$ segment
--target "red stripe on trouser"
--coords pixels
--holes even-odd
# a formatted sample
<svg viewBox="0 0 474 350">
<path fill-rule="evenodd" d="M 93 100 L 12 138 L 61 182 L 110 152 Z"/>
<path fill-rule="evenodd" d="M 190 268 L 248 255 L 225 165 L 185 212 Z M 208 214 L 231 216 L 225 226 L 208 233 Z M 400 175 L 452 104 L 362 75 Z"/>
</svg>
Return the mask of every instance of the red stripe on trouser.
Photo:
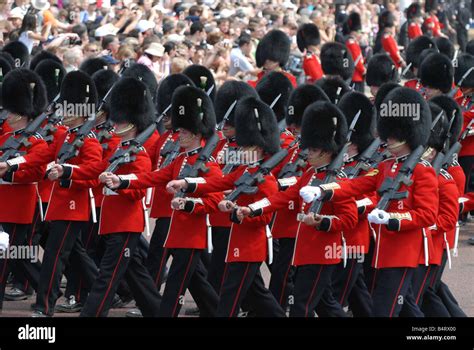
<svg viewBox="0 0 474 350">
<path fill-rule="evenodd" d="M 423 282 L 418 293 L 416 300 L 416 303 L 417 305 L 422 294 L 423 289 L 429 274 L 431 267 L 432 266 L 428 266 L 428 268 L 423 280 Z"/>
<path fill-rule="evenodd" d="M 185 282 L 191 266 L 193 257 L 194 255 L 194 249 L 192 249 L 192 250 L 188 264 L 180 287 L 176 301 L 176 302 L 173 309 L 172 315 L 174 318 L 181 294 L 183 291 L 184 284 Z"/>
<path fill-rule="evenodd" d="M 54 275 L 57 267 L 57 263 L 58 259 L 66 238 L 69 232 L 71 222 L 69 222 L 65 233 L 62 240 L 59 248 L 57 252 L 54 265 L 53 264 L 53 269 L 50 280 L 47 293 L 45 296 L 45 301 L 44 299 L 45 305 L 45 313 L 48 313 L 49 307 L 48 298 L 51 291 L 52 285 L 54 279 Z"/>
<path fill-rule="evenodd" d="M 248 273 L 248 271 L 250 263 L 247 263 L 247 266 L 240 284 L 235 297 L 234 302 L 232 307 L 231 312 L 229 317 L 232 317 L 234 314 L 236 306 L 237 306 L 238 300 L 240 296 L 241 290 L 243 286 L 245 280 Z"/>
<path fill-rule="evenodd" d="M 355 260 L 353 260 L 351 266 L 348 277 L 346 282 L 345 287 L 341 296 L 341 298 L 339 302 L 342 305 L 340 306 L 344 306 L 343 304 L 348 287 L 352 276 L 353 268 L 355 264 Z"/>
<path fill-rule="evenodd" d="M 122 259 L 125 250 L 128 244 L 130 236 L 130 234 L 128 234 L 127 238 L 123 246 L 117 263 L 114 269 L 112 276 L 110 280 L 106 291 L 97 311 L 96 316 L 98 318 L 102 309 L 106 299 L 109 293 L 116 274 L 118 268 Z"/>
<path fill-rule="evenodd" d="M 89 246 L 92 236 L 92 234 L 94 230 L 94 224 L 92 224 L 88 236 L 87 240 L 84 246 L 84 248 L 87 255 L 87 249 Z M 76 301 L 80 301 L 80 292 L 82 288 L 82 284 L 83 278 L 82 280 L 81 272 L 80 274 L 79 281 L 76 292 Z"/>
<path fill-rule="evenodd" d="M 394 310 L 395 306 L 398 296 L 403 284 L 404 280 L 406 276 L 407 270 L 407 268 L 406 267 L 403 275 L 399 286 L 394 299 L 390 313 L 389 317 L 392 317 Z"/>
<path fill-rule="evenodd" d="M 284 277 L 283 285 L 281 291 L 280 298 L 279 302 L 282 306 L 283 298 L 285 294 L 284 292 L 287 284 L 288 275 L 291 268 L 291 262 L 288 266 L 287 270 Z"/>
<path fill-rule="evenodd" d="M 7 266 L 7 258 L 2 259 L 4 260 L 2 271 L 2 273 L 0 277 L 0 282 L 3 283 L 4 283 L 4 279 L 5 279 L 9 276 L 5 276 L 5 274 Z M 13 243 L 16 234 L 16 230 L 17 226 L 16 223 L 13 227 L 12 237 L 11 238 L 10 242 Z"/>
<path fill-rule="evenodd" d="M 434 267 L 435 271 L 434 270 L 433 275 L 430 282 L 430 287 L 433 287 L 435 283 L 437 278 L 438 270 L 440 267 L 438 266 L 436 266 Z"/>
<path fill-rule="evenodd" d="M 225 266 L 224 271 L 222 276 L 220 285 L 219 290 L 219 297 L 221 294 L 222 289 L 227 273 L 227 271 L 228 263 L 225 263 Z"/>
<path fill-rule="evenodd" d="M 371 296 L 373 292 L 375 287 L 376 275 L 377 271 L 375 268 L 373 275 L 372 283 L 370 291 L 370 294 Z"/>
<path fill-rule="evenodd" d="M 163 253 L 160 264 L 158 273 L 157 274 L 155 281 L 155 283 L 154 283 L 158 290 L 160 290 L 160 286 L 158 286 L 159 280 L 159 276 L 160 278 L 163 269 L 163 265 L 166 261 L 167 253 L 167 249 L 166 247 L 163 251 Z"/>
<path fill-rule="evenodd" d="M 322 266 L 321 266 L 316 279 L 314 283 L 309 297 L 305 307 L 305 317 L 307 317 L 308 313 L 308 311 L 309 305 L 316 289 L 316 287 L 319 281 L 321 272 L 322 272 Z"/>
<path fill-rule="evenodd" d="M 33 238 L 35 236 L 36 230 L 35 231 L 36 224 L 38 220 L 39 214 L 39 210 L 35 215 L 33 223 L 31 227 L 31 234 L 29 242 L 29 246 L 32 246 Z M 29 282 L 28 279 L 26 279 L 23 287 L 25 292 L 27 292 L 29 286 Z"/>
</svg>

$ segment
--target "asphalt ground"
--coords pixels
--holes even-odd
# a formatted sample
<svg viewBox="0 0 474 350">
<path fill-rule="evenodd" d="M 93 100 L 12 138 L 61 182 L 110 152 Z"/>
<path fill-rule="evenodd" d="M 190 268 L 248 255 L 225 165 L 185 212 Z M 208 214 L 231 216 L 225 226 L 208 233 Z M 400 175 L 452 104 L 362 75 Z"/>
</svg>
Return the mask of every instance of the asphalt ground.
<svg viewBox="0 0 474 350">
<path fill-rule="evenodd" d="M 452 268 L 451 270 L 446 267 L 443 277 L 443 281 L 448 285 L 464 311 L 469 317 L 474 317 L 474 289 L 473 285 L 474 269 L 474 246 L 467 244 L 468 237 L 474 237 L 474 223 L 469 223 L 460 228 L 459 251 L 458 257 L 452 258 Z M 31 305 L 35 301 L 35 297 L 31 296 L 27 300 L 19 301 L 5 301 L 3 311 L 0 315 L 0 317 L 28 317 L 32 314 Z M 134 302 L 124 307 L 110 310 L 109 317 L 124 317 L 127 311 L 135 307 Z M 179 316 L 186 317 L 185 312 L 195 308 L 195 304 L 189 292 L 187 292 L 184 305 Z M 268 287 L 270 274 L 265 264 L 262 264 L 261 270 Z M 77 317 L 78 313 L 67 314 L 63 313 L 55 313 L 55 317 Z M 65 299 L 61 298 L 58 303 L 62 303 Z"/>
</svg>

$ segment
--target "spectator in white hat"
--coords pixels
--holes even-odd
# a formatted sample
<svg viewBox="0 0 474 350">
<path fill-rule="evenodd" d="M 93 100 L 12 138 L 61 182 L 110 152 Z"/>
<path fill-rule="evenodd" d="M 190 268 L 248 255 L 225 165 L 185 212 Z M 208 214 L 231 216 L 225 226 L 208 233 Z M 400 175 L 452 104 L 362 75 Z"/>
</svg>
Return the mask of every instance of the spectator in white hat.
<svg viewBox="0 0 474 350">
<path fill-rule="evenodd" d="M 162 79 L 162 78 L 168 74 L 165 71 L 165 64 L 164 64 L 166 60 L 164 59 L 165 53 L 165 49 L 163 45 L 157 42 L 153 42 L 144 50 L 144 54 L 138 59 L 137 63 L 142 64 L 146 66 L 152 70 L 158 80 Z"/>
<path fill-rule="evenodd" d="M 23 11 L 20 7 L 16 7 L 10 11 L 10 15 L 8 16 L 8 20 L 13 30 L 15 29 L 19 29 L 21 26 L 23 19 L 24 15 Z"/>
</svg>

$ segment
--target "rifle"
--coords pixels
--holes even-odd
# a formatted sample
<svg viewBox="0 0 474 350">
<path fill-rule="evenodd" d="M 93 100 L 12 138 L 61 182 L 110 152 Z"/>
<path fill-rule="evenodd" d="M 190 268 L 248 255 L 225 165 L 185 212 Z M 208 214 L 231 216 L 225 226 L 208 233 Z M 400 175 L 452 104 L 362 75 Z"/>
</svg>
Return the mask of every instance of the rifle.
<svg viewBox="0 0 474 350">
<path fill-rule="evenodd" d="M 33 136 L 47 118 L 47 114 L 43 113 L 42 114 L 29 123 L 23 131 L 21 131 L 18 138 L 12 135 L 7 140 L 0 148 L 3 153 L 0 157 L 0 162 L 4 162 L 8 160 L 13 157 L 18 156 L 25 153 L 18 150 L 23 146 L 27 148 L 31 146 L 31 143 L 28 141 L 29 137 Z"/>
<path fill-rule="evenodd" d="M 229 107 L 226 112 L 224 116 L 222 121 L 217 125 L 216 129 L 217 131 L 221 131 L 229 118 L 230 115 L 238 101 L 239 100 L 235 100 Z"/>
<path fill-rule="evenodd" d="M 235 202 L 240 195 L 245 194 L 255 194 L 258 190 L 257 185 L 265 181 L 264 177 L 270 173 L 273 169 L 281 163 L 288 154 L 288 149 L 282 149 L 267 160 L 263 163 L 255 173 L 251 174 L 247 171 L 242 174 L 239 179 L 235 181 L 234 185 L 236 188 L 224 198 L 230 201 Z"/>
<path fill-rule="evenodd" d="M 70 159 L 76 157 L 79 153 L 80 149 L 84 143 L 85 138 L 91 131 L 95 125 L 95 118 L 91 118 L 85 122 L 76 133 L 75 138 L 72 143 L 64 142 L 59 151 L 58 156 L 58 164 L 63 164 Z"/>
<path fill-rule="evenodd" d="M 456 85 L 448 94 L 449 97 L 454 98 L 454 97 L 458 91 L 460 86 L 461 86 L 464 81 L 474 69 L 474 67 L 470 67 L 461 78 L 457 83 Z"/>
<path fill-rule="evenodd" d="M 449 142 L 452 135 L 452 131 L 451 131 L 453 124 L 455 120 L 455 111 L 453 111 L 453 115 L 450 121 L 445 141 L 443 145 L 443 149 L 439 152 L 437 154 L 435 158 L 431 162 L 432 166 L 435 171 L 436 174 L 438 175 L 440 171 L 443 166 L 443 164 L 445 157 L 445 151 L 449 149 Z"/>
<path fill-rule="evenodd" d="M 156 129 L 156 124 L 152 122 L 152 124 L 130 141 L 130 146 L 126 149 L 117 149 L 114 154 L 109 160 L 110 165 L 108 167 L 105 171 L 114 173 L 120 165 L 132 162 L 136 159 L 135 155 L 139 153 L 143 149 L 142 147 L 147 140 L 149 139 Z"/>
<path fill-rule="evenodd" d="M 52 134 L 57 130 L 56 127 L 62 120 L 63 116 L 56 111 L 52 111 L 54 106 L 60 98 L 59 92 L 56 96 L 46 108 L 44 114 L 47 114 L 47 124 L 42 127 L 38 130 L 38 134 L 44 139 L 48 142 L 52 141 L 53 137 Z"/>
<path fill-rule="evenodd" d="M 460 151 L 462 146 L 461 143 L 469 134 L 472 131 L 474 120 L 473 118 L 469 123 L 457 142 L 452 145 L 446 153 L 446 154 L 443 160 L 442 167 L 445 168 L 451 164 L 453 160 L 459 152 Z"/>
<path fill-rule="evenodd" d="M 217 146 L 219 139 L 218 135 L 215 132 L 207 141 L 204 147 L 201 149 L 195 162 L 193 165 L 186 164 L 181 171 L 177 179 L 182 179 L 190 177 L 198 177 L 199 172 L 208 173 L 209 169 L 206 164 L 212 156 L 212 154 Z M 174 197 L 177 198 L 182 198 L 185 196 L 185 192 L 181 191 L 176 193 Z"/>
<path fill-rule="evenodd" d="M 258 190 L 257 185 L 265 181 L 265 176 L 267 175 L 287 157 L 289 151 L 286 149 L 282 149 L 263 163 L 255 173 L 251 174 L 249 172 L 245 171 L 238 180 L 234 183 L 235 189 L 224 198 L 230 201 L 235 202 L 240 195 L 245 194 L 255 194 Z M 271 231 L 267 224 L 265 228 L 266 233 L 268 257 L 268 263 L 271 264 L 273 260 L 273 241 Z M 234 209 L 231 214 L 231 221 L 238 222 L 236 215 L 236 210 Z"/>
<path fill-rule="evenodd" d="M 375 163 L 374 160 L 379 153 L 378 151 L 382 142 L 380 138 L 375 138 L 371 143 L 358 158 L 358 163 L 353 167 L 349 167 L 343 170 L 348 178 L 353 178 L 357 177 L 362 170 L 366 171 L 373 167 Z"/>
<path fill-rule="evenodd" d="M 177 138 L 177 140 L 170 142 L 167 143 L 163 148 L 161 152 L 161 156 L 165 158 L 163 162 L 159 168 L 163 168 L 167 166 L 178 156 L 180 148 L 179 140 Z"/>
<path fill-rule="evenodd" d="M 234 168 L 234 167 L 240 165 L 233 162 L 229 162 L 231 163 L 226 163 L 224 167 L 222 169 L 222 173 L 225 175 L 230 173 Z M 239 147 L 229 147 L 228 150 L 228 152 L 237 152 L 239 149 Z"/>
<path fill-rule="evenodd" d="M 391 200 L 396 200 L 403 199 L 408 197 L 408 192 L 398 192 L 402 184 L 409 186 L 413 183 L 410 177 L 414 169 L 426 151 L 425 146 L 421 145 L 414 150 L 404 162 L 397 175 L 395 178 L 387 177 L 377 191 L 381 198 L 375 208 L 382 210 L 386 210 Z M 431 125 L 431 132 L 433 132 L 435 126 L 442 116 L 445 111 L 441 111 L 434 120 Z"/>
<path fill-rule="evenodd" d="M 300 150 L 295 160 L 284 165 L 279 174 L 278 173 L 278 178 L 287 178 L 291 177 L 296 176 L 298 177 L 302 175 L 302 169 L 307 165 L 307 161 L 306 161 L 308 153 L 307 149 L 303 150 Z M 291 149 L 299 140 L 299 136 L 289 145 L 288 149 Z"/>
<path fill-rule="evenodd" d="M 398 192 L 400 188 L 403 184 L 409 186 L 413 183 L 410 178 L 411 174 L 421 158 L 425 150 L 425 146 L 421 145 L 415 149 L 403 163 L 395 178 L 387 177 L 377 191 L 381 197 L 377 204 L 376 208 L 382 210 L 386 210 L 391 200 L 396 200 L 403 199 L 408 197 L 408 192 Z"/>
<path fill-rule="evenodd" d="M 401 78 L 405 77 L 406 73 L 407 73 L 412 65 L 412 62 L 410 62 L 401 73 L 400 76 Z"/>
<path fill-rule="evenodd" d="M 339 174 L 340 176 L 342 166 L 347 155 L 348 148 L 350 144 L 350 140 L 356 124 L 361 114 L 361 110 L 359 110 L 352 121 L 346 139 L 346 143 L 336 157 L 332 160 L 327 169 L 325 178 L 323 180 L 315 179 L 311 185 L 312 186 L 318 186 L 324 184 L 330 183 L 336 181 Z M 309 210 L 308 213 L 316 214 L 320 213 L 324 202 L 320 199 L 318 199 L 313 201 Z"/>
</svg>

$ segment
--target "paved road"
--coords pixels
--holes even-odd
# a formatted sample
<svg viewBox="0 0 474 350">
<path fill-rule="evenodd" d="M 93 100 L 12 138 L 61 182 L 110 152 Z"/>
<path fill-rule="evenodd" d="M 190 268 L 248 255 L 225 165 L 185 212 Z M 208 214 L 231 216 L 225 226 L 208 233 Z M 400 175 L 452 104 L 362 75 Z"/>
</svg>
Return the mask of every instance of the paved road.
<svg viewBox="0 0 474 350">
<path fill-rule="evenodd" d="M 469 224 L 461 228 L 459 247 L 459 256 L 453 259 L 453 265 L 451 270 L 446 269 L 443 279 L 450 287 L 453 293 L 457 297 L 459 303 L 468 316 L 474 317 L 474 287 L 473 283 L 474 277 L 474 246 L 467 245 L 467 240 L 470 234 L 474 235 L 474 224 Z M 29 317 L 31 313 L 30 304 L 34 302 L 34 298 L 32 297 L 27 300 L 16 302 L 4 302 L 4 309 L 0 317 Z M 135 305 L 132 304 L 125 308 L 113 309 L 109 315 L 111 317 L 123 317 L 128 310 Z M 181 312 L 182 316 L 185 310 L 195 307 L 192 297 L 188 293 L 186 297 L 185 306 Z M 267 284 L 269 277 L 269 273 L 266 266 L 262 266 L 262 272 Z M 79 314 L 61 314 L 57 313 L 54 317 L 75 317 Z"/>
</svg>

